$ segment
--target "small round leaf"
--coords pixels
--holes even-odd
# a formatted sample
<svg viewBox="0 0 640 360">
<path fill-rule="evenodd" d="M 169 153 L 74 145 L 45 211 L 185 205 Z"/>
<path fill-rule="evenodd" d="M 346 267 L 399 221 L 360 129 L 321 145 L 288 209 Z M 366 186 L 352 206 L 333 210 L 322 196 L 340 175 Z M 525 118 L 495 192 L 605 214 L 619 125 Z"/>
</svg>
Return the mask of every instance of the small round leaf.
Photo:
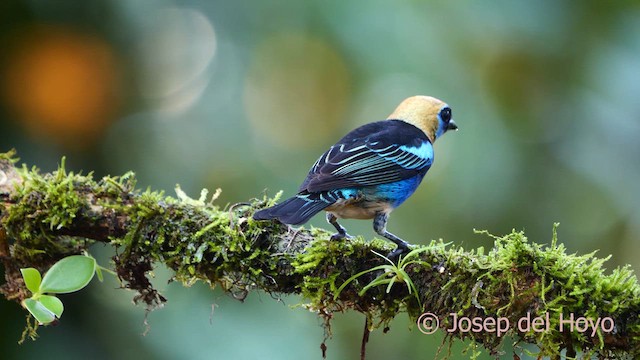
<svg viewBox="0 0 640 360">
<path fill-rule="evenodd" d="M 48 309 L 41 303 L 39 301 L 28 298 L 22 302 L 23 306 L 33 315 L 40 324 L 47 324 L 53 322 L 55 319 L 55 314 Z"/>
<path fill-rule="evenodd" d="M 39 301 L 50 311 L 55 314 L 57 318 L 60 318 L 64 310 L 63 304 L 61 300 L 55 296 L 47 295 L 40 295 Z"/>
<path fill-rule="evenodd" d="M 27 288 L 32 294 L 36 294 L 38 292 L 41 282 L 41 274 L 37 269 L 33 268 L 25 268 L 20 270 L 24 281 Z"/>
<path fill-rule="evenodd" d="M 96 263 L 94 258 L 81 255 L 73 255 L 60 260 L 55 264 L 45 273 L 40 286 L 40 293 L 67 293 L 77 291 L 86 286 L 90 281 L 95 273 Z"/>
</svg>

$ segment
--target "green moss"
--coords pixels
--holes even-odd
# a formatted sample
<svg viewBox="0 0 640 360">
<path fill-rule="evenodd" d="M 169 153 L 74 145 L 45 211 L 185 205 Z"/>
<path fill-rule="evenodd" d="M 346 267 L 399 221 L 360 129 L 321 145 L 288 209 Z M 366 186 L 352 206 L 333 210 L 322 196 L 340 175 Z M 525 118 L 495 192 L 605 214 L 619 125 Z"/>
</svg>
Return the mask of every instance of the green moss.
<svg viewBox="0 0 640 360">
<path fill-rule="evenodd" d="M 0 161 L 5 161 L 11 164 L 15 164 L 20 160 L 17 156 L 17 152 L 14 148 L 4 153 L 0 153 Z"/>
<path fill-rule="evenodd" d="M 26 294 L 18 269 L 22 267 L 34 267 L 43 271 L 60 258 L 87 250 L 93 241 L 109 242 L 118 249 L 114 260 L 116 271 L 126 287 L 137 291 L 136 299 L 152 308 L 167 300 L 152 286 L 148 275 L 159 262 L 174 270 L 174 279 L 188 286 L 198 281 L 217 286 L 241 299 L 254 289 L 274 294 L 302 294 L 308 306 L 322 316 L 328 328 L 333 312 L 353 309 L 366 315 L 370 329 L 386 325 L 403 311 L 414 321 L 425 311 L 440 316 L 442 329 L 451 329 L 449 314 L 470 317 L 506 317 L 513 325 L 524 316 L 549 316 L 549 332 L 520 332 L 513 326 L 506 335 L 518 343 L 536 343 L 541 356 L 557 356 L 562 348 L 569 354 L 577 352 L 606 357 L 640 353 L 640 287 L 630 267 L 622 267 L 605 274 L 605 259 L 599 259 L 593 254 L 582 255 L 566 254 L 566 249 L 558 241 L 555 226 L 550 246 L 544 246 L 529 242 L 524 233 L 516 231 L 500 237 L 484 233 L 495 238 L 494 248 L 487 253 L 481 248 L 469 251 L 437 241 L 420 248 L 419 261 L 404 268 L 418 293 L 405 286 L 374 286 L 361 291 L 384 272 L 368 272 L 350 282 L 336 297 L 339 287 L 355 274 L 385 264 L 385 260 L 373 253 L 385 254 L 393 247 L 387 240 L 366 241 L 360 237 L 347 241 L 330 241 L 330 232 L 320 229 L 295 229 L 277 222 L 252 220 L 254 210 L 274 204 L 276 200 L 265 197 L 226 208 L 219 208 L 204 189 L 197 200 L 190 198 L 177 187 L 175 198 L 152 190 L 137 191 L 134 173 L 94 180 L 92 176 L 65 172 L 63 160 L 60 169 L 50 174 L 41 174 L 35 169 L 18 169 L 23 181 L 10 194 L 8 205 L 0 208 L 1 238 L 10 248 L 10 258 L 4 260 L 8 280 L 1 290 L 7 298 L 21 300 Z M 615 320 L 616 334 L 607 334 L 599 330 L 594 338 L 578 332 L 559 331 L 559 316 L 572 313 L 592 318 L 610 316 Z M 504 338 L 488 332 L 462 333 L 447 333 L 450 338 L 471 339 L 494 355 L 499 353 Z M 1 166 L 14 163 L 14 155 L 0 155 Z"/>
<path fill-rule="evenodd" d="M 375 327 L 385 325 L 400 312 L 407 312 L 414 321 L 425 311 L 441 315 L 443 329 L 453 328 L 448 318 L 450 313 L 455 313 L 460 317 L 506 317 L 512 326 L 506 335 L 523 342 L 537 343 L 541 356 L 556 356 L 560 349 L 568 349 L 569 353 L 620 355 L 625 352 L 607 345 L 603 330 L 598 330 L 595 337 L 576 331 L 560 331 L 560 315 L 571 315 L 595 318 L 609 316 L 614 319 L 618 332 L 628 332 L 631 337 L 638 338 L 637 327 L 622 328 L 631 314 L 637 322 L 640 305 L 639 286 L 629 267 L 615 269 L 609 276 L 604 273 L 604 264 L 607 259 L 598 259 L 591 254 L 581 256 L 566 254 L 564 246 L 557 244 L 556 227 L 550 247 L 529 243 L 523 232 L 515 232 L 502 237 L 495 237 L 495 247 L 485 256 L 483 249 L 467 252 L 459 247 L 445 248 L 432 243 L 421 256 L 421 263 L 407 270 L 419 289 L 424 307 L 420 308 L 404 287 L 394 287 L 397 291 L 387 297 L 382 289 L 357 295 L 371 281 L 371 277 L 352 282 L 334 304 L 328 299 L 344 281 L 345 263 L 331 261 L 340 255 L 334 254 L 323 240 L 301 257 L 297 270 L 317 274 L 320 268 L 322 276 L 305 275 L 302 292 L 310 301 L 309 306 L 321 312 L 353 308 L 365 313 Z M 454 333 L 461 338 L 472 338 L 494 354 L 499 353 L 504 338 L 487 332 Z M 519 332 L 515 324 L 529 313 L 533 317 L 549 315 L 549 331 L 543 332 L 532 331 Z M 350 275 L 363 270 L 362 265 L 347 269 Z M 372 268 L 380 264 L 373 262 L 366 268 Z M 625 299 L 622 305 L 618 299 Z"/>
<path fill-rule="evenodd" d="M 29 170 L 25 167 L 21 169 L 20 174 L 24 180 L 12 195 L 12 199 L 15 203 L 3 218 L 3 226 L 9 238 L 15 240 L 13 256 L 21 264 L 37 264 L 42 261 L 45 266 L 69 254 L 77 253 L 86 246 L 86 239 L 81 240 L 68 237 L 56 238 L 50 233 L 70 226 L 85 206 L 79 192 L 90 178 L 80 174 L 68 173 L 64 170 L 64 158 L 58 170 L 50 174 L 41 175 L 36 168 Z"/>
<path fill-rule="evenodd" d="M 638 310 L 640 290 L 636 279 L 628 267 L 615 269 L 610 275 L 605 275 L 603 266 L 608 258 L 601 259 L 595 258 L 594 253 L 580 256 L 567 254 L 563 245 L 558 245 L 556 223 L 550 247 L 529 243 L 522 232 L 513 232 L 503 237 L 496 237 L 495 247 L 485 259 L 479 259 L 485 269 L 483 274 L 479 276 L 484 285 L 477 298 L 473 302 L 481 306 L 486 315 L 506 316 L 514 322 L 530 313 L 534 316 L 549 317 L 549 331 L 541 332 L 531 331 L 524 333 L 510 331 L 512 336 L 537 343 L 542 356 L 552 356 L 557 354 L 558 349 L 569 347 L 573 351 L 579 351 L 585 354 L 601 354 L 605 351 L 604 334 L 598 329 L 595 339 L 578 331 L 560 331 L 560 317 L 567 319 L 572 313 L 576 318 L 582 316 L 593 318 L 611 316 L 618 325 L 624 323 L 628 314 L 622 311 L 618 301 L 610 299 L 627 299 L 626 309 L 632 308 Z"/>
</svg>

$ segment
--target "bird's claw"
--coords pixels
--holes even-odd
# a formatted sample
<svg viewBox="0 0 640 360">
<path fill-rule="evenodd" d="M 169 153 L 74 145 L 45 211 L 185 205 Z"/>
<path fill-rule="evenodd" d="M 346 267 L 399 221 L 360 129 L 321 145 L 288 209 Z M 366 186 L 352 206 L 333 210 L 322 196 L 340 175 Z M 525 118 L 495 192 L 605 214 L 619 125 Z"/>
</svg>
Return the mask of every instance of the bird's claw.
<svg viewBox="0 0 640 360">
<path fill-rule="evenodd" d="M 411 251 L 411 248 L 407 246 L 401 246 L 399 245 L 392 251 L 387 255 L 387 258 L 394 263 L 395 263 L 399 260 L 400 256 L 405 254 Z"/>
<path fill-rule="evenodd" d="M 345 239 L 349 240 L 353 238 L 353 236 L 352 236 L 347 233 L 336 233 L 331 236 L 330 240 L 332 240 L 332 241 Z"/>
</svg>

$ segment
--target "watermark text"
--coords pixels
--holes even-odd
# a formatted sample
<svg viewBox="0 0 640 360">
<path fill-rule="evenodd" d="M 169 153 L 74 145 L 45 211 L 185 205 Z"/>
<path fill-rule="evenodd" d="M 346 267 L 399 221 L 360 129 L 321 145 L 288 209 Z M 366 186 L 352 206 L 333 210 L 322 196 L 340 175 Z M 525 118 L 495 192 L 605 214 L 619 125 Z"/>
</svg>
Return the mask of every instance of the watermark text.
<svg viewBox="0 0 640 360">
<path fill-rule="evenodd" d="M 615 329 L 615 321 L 610 317 L 599 317 L 595 318 L 578 315 L 571 313 L 567 315 L 559 314 L 556 322 L 551 321 L 549 313 L 539 316 L 534 316 L 530 313 L 512 322 L 506 317 L 470 317 L 460 316 L 455 313 L 450 313 L 442 329 L 450 333 L 495 333 L 499 338 L 512 329 L 522 333 L 531 332 L 549 332 L 552 326 L 561 331 L 579 332 L 592 337 L 597 336 L 599 330 L 605 333 L 612 333 Z M 417 323 L 419 330 L 425 334 L 434 334 L 440 327 L 440 318 L 432 313 L 426 312 L 419 317 Z"/>
</svg>

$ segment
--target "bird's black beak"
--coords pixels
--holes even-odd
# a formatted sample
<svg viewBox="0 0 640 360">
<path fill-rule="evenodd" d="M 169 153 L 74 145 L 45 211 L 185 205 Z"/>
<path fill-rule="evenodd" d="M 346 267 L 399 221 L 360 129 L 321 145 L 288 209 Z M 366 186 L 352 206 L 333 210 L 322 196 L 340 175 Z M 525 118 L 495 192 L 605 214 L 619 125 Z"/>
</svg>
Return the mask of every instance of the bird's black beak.
<svg viewBox="0 0 640 360">
<path fill-rule="evenodd" d="M 447 130 L 458 130 L 458 126 L 457 125 L 454 121 L 455 120 L 450 120 L 447 126 Z"/>
</svg>

